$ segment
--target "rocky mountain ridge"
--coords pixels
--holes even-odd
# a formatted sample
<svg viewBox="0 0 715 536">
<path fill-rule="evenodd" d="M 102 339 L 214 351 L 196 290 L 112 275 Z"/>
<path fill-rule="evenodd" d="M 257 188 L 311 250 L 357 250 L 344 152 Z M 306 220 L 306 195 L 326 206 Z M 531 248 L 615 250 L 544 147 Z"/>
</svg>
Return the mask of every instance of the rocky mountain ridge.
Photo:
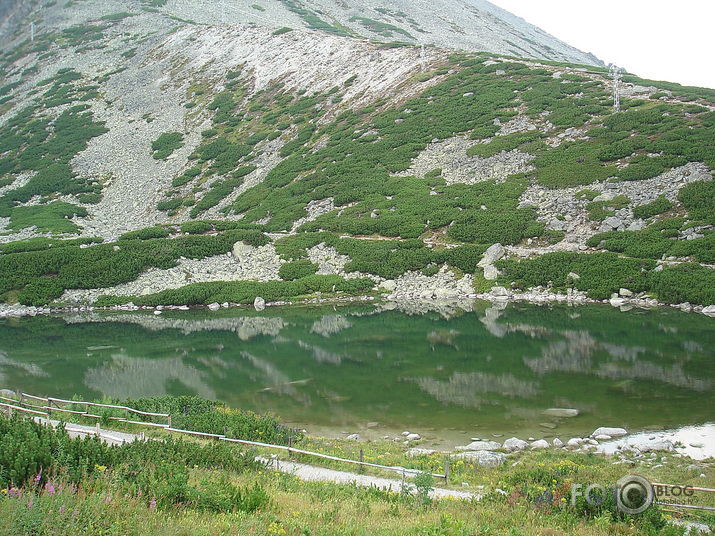
<svg viewBox="0 0 715 536">
<path fill-rule="evenodd" d="M 206 3 L 79 0 L 69 4 L 46 4 L 24 19 L 28 4 L 18 5 L 0 28 L 8 51 L 1 63 L 3 83 L 0 89 L 0 272 L 9 274 L 0 291 L 5 300 L 41 306 L 53 300 L 94 303 L 109 294 L 121 303 L 252 303 L 255 296 L 270 290 L 269 300 L 327 292 L 361 293 L 382 292 L 397 299 L 450 299 L 481 294 L 501 284 L 516 291 L 534 287 L 604 300 L 624 288 L 643 300 L 713 304 L 713 210 L 711 204 L 714 92 L 628 77 L 623 88 L 624 112 L 613 114 L 610 81 L 604 68 L 537 60 L 532 56 L 566 57 L 523 49 L 524 59 L 411 44 L 370 42 L 348 28 L 349 18 L 330 3 L 264 2 L 253 20 L 231 19 L 221 2 Z M 485 263 L 479 261 L 492 244 L 504 244 L 503 254 Z M 497 14 L 487 2 L 453 2 L 449 6 L 478 8 Z M 417 22 L 437 4 L 418 4 L 410 13 Z M 514 53 L 508 46 L 472 43 L 470 47 Z M 24 40 L 31 17 L 36 21 L 36 40 Z M 350 15 L 357 5 L 343 1 L 338 6 Z M 505 16 L 486 25 L 499 33 Z M 186 299 L 188 289 L 200 289 L 201 298 Z M 455 28 L 428 35 L 463 35 Z M 225 281 L 233 291 L 213 292 Z"/>
</svg>

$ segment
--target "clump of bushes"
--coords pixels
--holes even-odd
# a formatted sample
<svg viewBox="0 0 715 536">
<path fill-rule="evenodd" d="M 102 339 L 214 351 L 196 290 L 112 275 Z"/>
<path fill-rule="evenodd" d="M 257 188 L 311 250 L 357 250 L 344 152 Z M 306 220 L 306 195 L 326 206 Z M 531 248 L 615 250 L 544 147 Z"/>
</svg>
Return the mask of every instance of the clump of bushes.
<svg viewBox="0 0 715 536">
<path fill-rule="evenodd" d="M 177 149 L 183 146 L 183 135 L 179 132 L 168 132 L 160 135 L 157 139 L 152 142 L 151 146 L 153 153 L 153 158 L 162 160 L 167 158 L 169 156 Z"/>
<path fill-rule="evenodd" d="M 661 195 L 653 202 L 643 205 L 638 206 L 633 209 L 633 213 L 636 218 L 645 219 L 661 214 L 670 210 L 673 206 L 672 204 L 665 196 Z"/>
<path fill-rule="evenodd" d="M 307 259 L 296 260 L 282 265 L 279 270 L 279 276 L 286 281 L 293 281 L 315 274 L 318 270 L 318 266 Z"/>
</svg>

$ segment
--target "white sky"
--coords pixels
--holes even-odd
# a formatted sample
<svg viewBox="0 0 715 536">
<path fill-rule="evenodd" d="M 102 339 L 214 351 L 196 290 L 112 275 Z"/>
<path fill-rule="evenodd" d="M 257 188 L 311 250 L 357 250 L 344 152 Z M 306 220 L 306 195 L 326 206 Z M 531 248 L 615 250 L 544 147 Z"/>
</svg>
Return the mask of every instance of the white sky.
<svg viewBox="0 0 715 536">
<path fill-rule="evenodd" d="M 571 45 L 594 54 L 607 64 L 613 62 L 642 77 L 657 80 L 666 80 L 683 84 L 715 88 L 715 0 L 499 0 L 489 0 Z"/>
</svg>

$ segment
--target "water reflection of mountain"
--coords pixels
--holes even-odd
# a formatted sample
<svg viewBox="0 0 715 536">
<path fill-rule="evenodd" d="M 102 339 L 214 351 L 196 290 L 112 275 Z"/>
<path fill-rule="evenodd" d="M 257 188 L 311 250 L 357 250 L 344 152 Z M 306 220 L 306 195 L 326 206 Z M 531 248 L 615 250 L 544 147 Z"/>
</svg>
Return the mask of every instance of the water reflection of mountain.
<svg viewBox="0 0 715 536">
<path fill-rule="evenodd" d="M 378 306 L 270 309 L 260 313 L 251 310 L 208 312 L 123 313 L 74 315 L 62 318 L 38 318 L 0 324 L 0 385 L 50 394 L 127 397 L 187 393 L 223 400 L 232 405 L 262 411 L 271 410 L 294 422 L 340 426 L 371 421 L 403 425 L 461 429 L 479 422 L 497 429 L 506 421 L 527 426 L 547 407 L 570 405 L 583 410 L 578 422 L 585 424 L 688 424 L 711 418 L 707 410 L 715 401 L 715 333 L 711 319 L 669 311 L 618 313 L 607 307 L 543 307 L 519 305 L 504 307 L 475 304 L 473 312 L 453 305 L 420 315 Z M 677 390 L 677 396 L 652 395 Z"/>
<path fill-rule="evenodd" d="M 84 382 L 86 386 L 107 396 L 120 399 L 161 396 L 169 394 L 168 387 L 175 383 L 179 383 L 190 393 L 209 399 L 216 399 L 216 394 L 213 389 L 206 384 L 207 374 L 183 363 L 180 358 L 158 359 L 145 359 L 135 358 L 120 354 L 112 355 L 111 362 L 107 363 L 100 367 L 88 369 L 84 375 Z"/>
</svg>

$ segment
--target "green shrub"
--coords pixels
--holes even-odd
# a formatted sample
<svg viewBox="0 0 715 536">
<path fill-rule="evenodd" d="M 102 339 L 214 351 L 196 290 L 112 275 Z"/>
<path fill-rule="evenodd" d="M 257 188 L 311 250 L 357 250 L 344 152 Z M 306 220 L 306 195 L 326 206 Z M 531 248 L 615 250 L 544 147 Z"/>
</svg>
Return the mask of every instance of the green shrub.
<svg viewBox="0 0 715 536">
<path fill-rule="evenodd" d="M 655 267 L 655 261 L 620 257 L 614 253 L 585 254 L 558 252 L 546 254 L 537 258 L 518 261 L 509 259 L 496 262 L 502 272 L 504 280 L 513 281 L 518 287 L 525 288 L 541 286 L 564 290 L 572 283 L 579 290 L 586 291 L 590 298 L 605 299 L 621 288 L 627 288 L 635 292 L 648 290 L 648 282 L 644 270 L 649 270 Z M 581 277 L 573 282 L 567 277 L 572 271 Z"/>
<path fill-rule="evenodd" d="M 697 181 L 684 186 L 679 193 L 678 198 L 688 210 L 691 217 L 696 219 L 715 222 L 715 181 Z"/>
<path fill-rule="evenodd" d="M 647 204 L 634 207 L 633 213 L 636 218 L 645 219 L 664 213 L 671 209 L 673 205 L 665 196 L 661 195 L 654 201 Z"/>
<path fill-rule="evenodd" d="M 183 134 L 176 132 L 168 132 L 160 135 L 157 139 L 152 142 L 151 146 L 153 153 L 153 158 L 158 159 L 165 159 L 173 153 L 177 149 L 183 146 Z"/>
<path fill-rule="evenodd" d="M 313 263 L 308 260 L 302 259 L 296 261 L 287 263 L 282 265 L 279 270 L 279 276 L 286 281 L 292 281 L 300 279 L 307 276 L 315 274 L 318 270 L 318 266 L 314 263 Z"/>
<path fill-rule="evenodd" d="M 63 294 L 64 290 L 63 286 L 57 281 L 53 279 L 39 278 L 28 284 L 18 296 L 18 302 L 24 305 L 39 306 L 44 305 L 58 298 Z"/>
</svg>

